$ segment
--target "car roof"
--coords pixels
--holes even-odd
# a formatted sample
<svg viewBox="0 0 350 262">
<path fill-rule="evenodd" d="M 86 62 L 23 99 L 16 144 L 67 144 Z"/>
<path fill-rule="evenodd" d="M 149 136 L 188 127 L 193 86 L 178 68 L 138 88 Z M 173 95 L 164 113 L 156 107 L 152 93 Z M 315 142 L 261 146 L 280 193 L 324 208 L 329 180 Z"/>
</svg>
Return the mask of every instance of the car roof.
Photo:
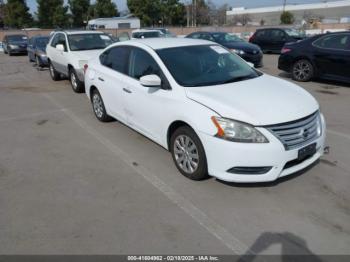
<svg viewBox="0 0 350 262">
<path fill-rule="evenodd" d="M 103 34 L 105 33 L 101 31 L 89 30 L 57 30 L 59 31 L 55 31 L 55 33 L 61 32 L 62 33 L 66 33 L 68 35 L 85 34 Z"/>
<path fill-rule="evenodd" d="M 142 44 L 147 46 L 155 50 L 170 48 L 201 45 L 214 45 L 216 44 L 210 41 L 202 40 L 187 38 L 147 38 L 145 39 L 139 39 L 122 42 L 115 44 L 116 46 L 120 45 L 124 45 L 128 43 L 133 44 Z"/>
</svg>

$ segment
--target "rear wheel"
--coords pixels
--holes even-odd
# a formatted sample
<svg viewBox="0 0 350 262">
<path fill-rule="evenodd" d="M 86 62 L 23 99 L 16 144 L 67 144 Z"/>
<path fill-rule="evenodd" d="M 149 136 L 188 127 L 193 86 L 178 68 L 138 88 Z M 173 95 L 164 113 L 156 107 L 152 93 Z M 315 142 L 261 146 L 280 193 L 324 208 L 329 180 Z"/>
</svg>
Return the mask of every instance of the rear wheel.
<svg viewBox="0 0 350 262">
<path fill-rule="evenodd" d="M 100 94 L 98 90 L 96 89 L 94 89 L 91 96 L 91 101 L 94 113 L 97 119 L 102 122 L 109 122 L 113 120 L 113 118 L 108 115 L 106 111 L 104 103 Z"/>
<path fill-rule="evenodd" d="M 189 179 L 199 181 L 208 178 L 207 163 L 205 152 L 202 144 L 199 138 L 196 134 L 190 127 L 186 126 L 182 126 L 177 129 L 172 135 L 170 141 L 170 150 L 175 164 L 179 171 L 185 176 Z"/>
<path fill-rule="evenodd" d="M 73 91 L 77 93 L 81 93 L 84 92 L 84 85 L 79 79 L 74 69 L 72 67 L 69 71 L 69 77 Z"/>
<path fill-rule="evenodd" d="M 292 72 L 292 76 L 294 80 L 301 82 L 306 82 L 311 80 L 314 76 L 314 69 L 313 65 L 309 61 L 305 59 L 303 59 L 296 61 L 293 65 Z"/>
<path fill-rule="evenodd" d="M 61 76 L 60 78 L 60 75 L 55 69 L 51 61 L 49 63 L 49 67 L 50 75 L 53 81 L 57 81 L 60 80 Z"/>
</svg>

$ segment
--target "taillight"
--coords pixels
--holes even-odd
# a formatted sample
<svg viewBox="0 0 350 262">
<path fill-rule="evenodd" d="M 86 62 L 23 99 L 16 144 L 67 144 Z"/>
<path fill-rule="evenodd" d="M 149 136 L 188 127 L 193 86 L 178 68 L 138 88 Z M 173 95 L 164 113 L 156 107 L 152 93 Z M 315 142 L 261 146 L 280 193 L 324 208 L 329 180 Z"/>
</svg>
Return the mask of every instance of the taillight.
<svg viewBox="0 0 350 262">
<path fill-rule="evenodd" d="M 289 48 L 284 48 L 286 47 L 282 48 L 281 52 L 282 54 L 287 53 L 293 50 Z"/>
<path fill-rule="evenodd" d="M 84 74 L 85 74 L 88 68 L 88 64 L 85 64 L 83 68 Z"/>
<path fill-rule="evenodd" d="M 254 38 L 256 33 L 255 33 L 249 38 L 249 42 L 252 42 Z"/>
</svg>

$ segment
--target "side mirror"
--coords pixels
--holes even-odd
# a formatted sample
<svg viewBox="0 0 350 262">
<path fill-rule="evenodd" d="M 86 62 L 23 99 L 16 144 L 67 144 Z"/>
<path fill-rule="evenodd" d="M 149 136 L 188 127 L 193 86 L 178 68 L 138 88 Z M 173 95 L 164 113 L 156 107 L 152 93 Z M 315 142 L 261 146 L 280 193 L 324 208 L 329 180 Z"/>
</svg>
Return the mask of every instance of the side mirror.
<svg viewBox="0 0 350 262">
<path fill-rule="evenodd" d="M 58 44 L 57 46 L 56 44 L 56 49 L 59 51 L 63 51 L 61 52 L 65 51 L 64 45 L 60 44 Z"/>
<path fill-rule="evenodd" d="M 250 62 L 246 62 L 250 67 L 255 68 L 254 64 Z"/>
<path fill-rule="evenodd" d="M 153 74 L 151 75 L 147 75 L 140 78 L 140 84 L 146 87 L 161 87 L 161 80 L 159 76 Z"/>
</svg>

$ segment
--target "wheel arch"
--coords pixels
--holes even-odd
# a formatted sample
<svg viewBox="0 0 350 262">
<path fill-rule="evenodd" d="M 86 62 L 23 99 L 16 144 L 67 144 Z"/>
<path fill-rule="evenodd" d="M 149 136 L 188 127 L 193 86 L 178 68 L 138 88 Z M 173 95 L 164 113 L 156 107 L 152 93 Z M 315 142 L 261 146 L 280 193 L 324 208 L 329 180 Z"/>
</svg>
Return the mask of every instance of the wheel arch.
<svg viewBox="0 0 350 262">
<path fill-rule="evenodd" d="M 169 126 L 167 130 L 167 149 L 170 150 L 170 142 L 172 134 L 179 128 L 183 126 L 186 126 L 190 128 L 196 133 L 193 127 L 188 123 L 182 120 L 174 120 Z"/>
</svg>

